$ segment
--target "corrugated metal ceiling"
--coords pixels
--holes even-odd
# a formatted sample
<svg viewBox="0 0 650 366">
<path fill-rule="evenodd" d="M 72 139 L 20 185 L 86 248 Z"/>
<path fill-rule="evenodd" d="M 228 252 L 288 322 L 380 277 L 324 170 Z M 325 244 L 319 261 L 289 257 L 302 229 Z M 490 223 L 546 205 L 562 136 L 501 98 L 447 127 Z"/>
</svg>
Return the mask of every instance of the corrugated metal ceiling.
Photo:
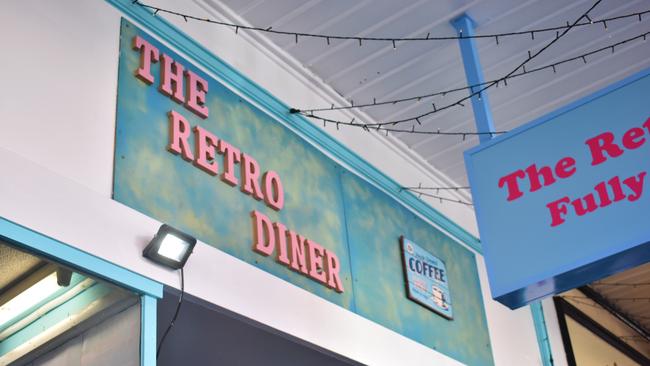
<svg viewBox="0 0 650 366">
<path fill-rule="evenodd" d="M 259 0 L 223 0 L 222 2 L 251 25 L 289 31 L 357 36 L 385 36 L 396 37 L 423 36 L 430 32 L 432 36 L 455 35 L 450 21 L 465 12 L 477 22 L 477 34 L 485 34 L 524 30 L 562 25 L 577 18 L 593 4 L 592 0 L 571 1 L 465 0 L 415 0 L 411 1 L 367 0 L 352 2 L 344 0 L 279 1 Z M 357 41 L 331 41 L 331 46 L 318 39 L 302 39 L 297 44 L 292 36 L 268 35 L 270 39 L 347 99 L 357 104 L 420 95 L 467 85 L 456 41 L 417 42 L 398 42 L 396 50 L 390 43 L 365 42 L 361 48 Z M 586 64 L 579 60 L 558 68 L 558 73 L 542 72 L 511 80 L 507 86 L 489 90 L 489 94 L 497 130 L 507 130 L 532 120 L 605 86 L 650 66 L 650 46 L 639 41 L 617 48 L 615 53 L 605 52 L 588 58 Z M 650 31 L 650 16 L 641 22 L 635 18 L 609 22 L 607 31 L 601 24 L 574 29 L 531 63 L 528 68 L 552 63 Z M 478 143 L 476 138 L 417 135 L 403 133 L 395 135 L 430 164 L 460 185 L 467 184 L 462 152 Z M 495 39 L 478 39 L 478 47 L 486 79 L 499 79 L 525 59 L 529 50 L 537 50 L 555 37 L 555 33 L 537 34 L 534 40 L 527 36 L 502 38 L 497 46 Z M 442 106 L 466 94 L 452 94 L 423 101 L 368 108 L 364 110 L 378 122 L 404 118 L 420 114 L 431 109 L 431 101 Z M 422 119 L 423 129 L 449 131 L 475 131 L 471 107 L 467 105 L 442 112 Z M 590 14 L 594 20 L 650 9 L 650 0 L 627 1 L 605 0 Z M 304 110 L 319 106 L 295 106 Z"/>
</svg>

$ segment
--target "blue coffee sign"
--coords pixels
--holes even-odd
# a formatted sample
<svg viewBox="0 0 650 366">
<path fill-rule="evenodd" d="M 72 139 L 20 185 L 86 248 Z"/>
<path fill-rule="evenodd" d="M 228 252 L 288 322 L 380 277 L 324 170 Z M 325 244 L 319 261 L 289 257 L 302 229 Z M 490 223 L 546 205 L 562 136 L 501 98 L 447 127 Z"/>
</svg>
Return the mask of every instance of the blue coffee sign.
<svg viewBox="0 0 650 366">
<path fill-rule="evenodd" d="M 447 276 L 447 271 L 444 262 L 408 239 L 401 237 L 401 244 L 406 285 L 408 298 L 422 305 L 447 318 L 452 320 L 453 314 L 451 300 Z"/>
<path fill-rule="evenodd" d="M 650 261 L 650 196 L 647 191 L 650 162 L 650 70 L 646 70 L 466 152 L 465 158 L 483 246 L 492 296 L 509 307 L 516 308 L 538 299 L 565 291 Z"/>
</svg>

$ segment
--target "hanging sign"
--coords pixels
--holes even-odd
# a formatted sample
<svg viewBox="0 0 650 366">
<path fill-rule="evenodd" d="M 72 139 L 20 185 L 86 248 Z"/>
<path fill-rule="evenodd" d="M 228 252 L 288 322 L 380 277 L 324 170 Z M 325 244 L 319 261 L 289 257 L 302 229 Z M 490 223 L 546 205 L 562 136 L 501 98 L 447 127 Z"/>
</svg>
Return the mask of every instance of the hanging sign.
<svg viewBox="0 0 650 366">
<path fill-rule="evenodd" d="M 408 239 L 401 237 L 401 244 L 403 264 L 408 298 L 420 304 L 449 319 L 452 319 L 453 315 L 451 300 L 447 276 L 447 270 L 444 262 Z"/>
<path fill-rule="evenodd" d="M 492 296 L 509 307 L 515 308 L 545 296 L 571 289 L 620 271 L 650 261 L 650 198 L 647 190 L 650 165 L 650 70 L 646 70 L 588 97 L 466 152 L 465 157 L 485 255 Z"/>
</svg>

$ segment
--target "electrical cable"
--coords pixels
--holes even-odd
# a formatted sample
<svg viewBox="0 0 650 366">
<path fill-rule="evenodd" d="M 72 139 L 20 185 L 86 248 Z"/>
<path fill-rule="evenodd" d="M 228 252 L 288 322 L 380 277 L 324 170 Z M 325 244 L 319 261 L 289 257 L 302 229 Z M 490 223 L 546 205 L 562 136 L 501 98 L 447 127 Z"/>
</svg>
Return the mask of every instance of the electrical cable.
<svg viewBox="0 0 650 366">
<path fill-rule="evenodd" d="M 504 82 L 503 78 L 483 82 L 481 83 L 420 95 L 378 102 L 373 98 L 373 103 L 355 104 L 340 106 L 336 106 L 332 104 L 330 107 L 308 108 L 304 108 L 300 109 L 294 108 L 289 111 L 292 113 L 309 113 L 325 111 L 342 110 L 357 109 L 387 105 L 391 105 L 411 101 L 419 101 L 437 96 L 445 96 L 452 93 L 472 89 L 493 83 L 499 83 Z M 589 56 L 608 50 L 614 52 L 615 48 L 622 45 L 642 38 L 645 41 L 650 34 L 650 32 L 646 32 L 636 36 L 578 55 L 554 63 L 541 66 L 516 73 L 506 78 L 507 80 L 549 69 L 553 70 L 553 73 L 557 73 L 557 67 L 566 63 L 578 60 L 584 60 Z"/>
<path fill-rule="evenodd" d="M 598 281 L 593 283 L 593 286 L 617 286 L 630 287 L 635 288 L 643 286 L 650 286 L 650 282 L 630 283 L 607 282 L 598 282 Z"/>
<path fill-rule="evenodd" d="M 462 136 L 464 140 L 469 135 L 499 135 L 508 131 L 480 132 L 454 132 L 428 131 L 416 131 L 414 125 L 410 130 L 385 128 L 386 125 L 395 125 L 407 122 L 416 122 L 421 125 L 420 118 L 457 106 L 466 106 L 462 103 L 476 95 L 480 98 L 482 92 L 502 82 L 507 86 L 507 80 L 513 78 L 551 68 L 555 74 L 557 66 L 581 58 L 586 64 L 586 57 L 608 49 L 614 51 L 615 47 L 639 38 L 645 39 L 650 32 L 577 56 L 548 65 L 526 70 L 525 65 L 573 28 L 601 23 L 607 30 L 607 22 L 634 17 L 641 23 L 645 14 L 650 13 L 648 10 L 595 20 L 589 18 L 589 12 L 597 6 L 601 0 L 597 1 L 593 6 L 572 24 L 546 28 L 542 28 L 523 31 L 467 36 L 460 35 L 456 36 L 432 37 L 428 34 L 424 37 L 401 38 L 397 37 L 370 37 L 342 36 L 281 31 L 275 30 L 271 27 L 265 28 L 241 25 L 232 23 L 223 22 L 182 13 L 146 4 L 138 0 L 134 0 L 132 3 L 147 9 L 155 16 L 160 12 L 180 17 L 187 21 L 191 19 L 231 27 L 237 32 L 241 29 L 288 35 L 294 35 L 297 43 L 299 37 L 326 38 L 328 45 L 331 39 L 358 40 L 361 45 L 362 40 L 371 41 L 390 41 L 395 47 L 395 42 L 402 41 L 445 40 L 456 40 L 476 38 L 495 38 L 498 45 L 500 37 L 520 35 L 530 35 L 534 41 L 536 33 L 556 31 L 556 38 L 533 55 L 528 51 L 528 58 L 512 71 L 501 78 L 481 83 L 429 94 L 381 102 L 377 103 L 375 99 L 370 103 L 358 105 L 342 106 L 337 107 L 333 105 L 329 108 L 299 109 L 291 108 L 290 113 L 298 113 L 306 117 L 320 120 L 325 124 L 335 124 L 338 130 L 340 125 L 360 127 L 367 131 L 371 128 L 378 130 L 383 130 L 387 135 L 388 132 L 455 136 Z M 394 121 L 362 124 L 342 121 L 325 118 L 312 113 L 318 111 L 350 109 L 384 105 L 416 100 L 466 90 L 472 91 L 479 86 L 483 88 L 455 102 L 445 106 L 439 107 L 432 103 L 433 111 L 416 116 Z M 522 72 L 517 72 L 520 68 L 524 68 Z M 588 20 L 581 24 L 583 18 Z"/>
<path fill-rule="evenodd" d="M 416 122 L 421 125 L 420 118 L 425 117 L 456 106 L 465 106 L 464 102 L 477 95 L 480 98 L 481 93 L 494 86 L 502 80 L 507 86 L 507 79 L 517 72 L 522 67 L 525 73 L 525 65 L 534 59 L 551 46 L 567 34 L 582 18 L 587 17 L 589 13 L 598 5 L 603 1 L 597 0 L 592 6 L 561 33 L 557 32 L 555 38 L 535 53 L 528 52 L 528 57 L 511 71 L 504 76 L 487 84 L 477 91 L 470 94 L 453 103 L 437 108 L 433 103 L 433 110 L 420 115 L 387 122 L 355 124 L 354 120 L 350 122 L 338 121 L 324 118 L 318 115 L 302 113 L 301 114 L 308 117 L 322 120 L 324 124 L 327 123 L 335 123 L 338 129 L 339 125 L 353 126 L 362 128 L 367 131 L 370 127 L 379 131 L 383 126 L 390 125 L 395 125 L 407 122 Z M 505 132 L 485 132 L 463 133 L 442 133 L 438 131 L 436 134 L 443 135 L 461 135 L 464 137 L 468 135 L 496 134 Z M 384 132 L 410 132 L 407 130 L 393 130 L 384 128 Z M 413 127 L 410 133 L 417 133 Z M 298 113 L 294 108 L 289 112 Z"/>
<path fill-rule="evenodd" d="M 164 333 L 161 339 L 157 349 L 156 355 L 156 359 L 158 359 L 163 344 L 168 334 L 173 327 L 178 316 L 183 301 L 184 293 L 184 273 L 183 268 L 180 269 L 181 283 L 181 290 L 178 303 L 173 317 L 170 323 Z"/>
<path fill-rule="evenodd" d="M 400 187 L 400 190 L 408 190 L 412 191 L 421 190 L 433 190 L 437 191 L 444 190 L 452 190 L 456 191 L 461 190 L 467 190 L 471 188 L 468 186 L 453 186 L 427 187 L 423 187 L 420 185 L 418 186 L 406 186 Z"/>
<path fill-rule="evenodd" d="M 133 0 L 132 3 L 138 5 L 151 11 L 154 16 L 160 13 L 164 13 L 182 18 L 187 22 L 191 20 L 229 27 L 234 29 L 237 34 L 241 30 L 246 30 L 273 34 L 293 36 L 297 44 L 299 37 L 325 39 L 328 46 L 331 40 L 351 40 L 358 41 L 360 46 L 363 45 L 363 41 L 375 41 L 391 43 L 394 49 L 397 42 L 420 41 L 443 41 L 465 39 L 477 39 L 494 38 L 499 44 L 499 38 L 524 35 L 530 36 L 533 41 L 536 34 L 555 31 L 555 32 L 568 29 L 574 26 L 578 27 L 594 25 L 600 23 L 607 29 L 607 22 L 629 18 L 637 18 L 641 22 L 643 15 L 650 13 L 650 10 L 641 11 L 597 20 L 593 20 L 587 16 L 587 21 L 583 23 L 569 24 L 558 26 L 518 31 L 499 33 L 468 36 L 464 36 L 461 34 L 457 36 L 436 36 L 432 37 L 428 32 L 426 36 L 418 37 L 373 37 L 351 36 L 333 35 L 286 31 L 275 30 L 270 26 L 265 28 L 224 22 L 183 13 L 146 4 L 138 0 Z"/>
<path fill-rule="evenodd" d="M 419 197 L 423 196 L 432 198 L 436 199 L 440 201 L 440 203 L 443 203 L 443 201 L 456 203 L 468 206 L 473 206 L 473 203 L 457 199 L 453 199 L 423 192 L 417 192 L 411 191 Z"/>
</svg>

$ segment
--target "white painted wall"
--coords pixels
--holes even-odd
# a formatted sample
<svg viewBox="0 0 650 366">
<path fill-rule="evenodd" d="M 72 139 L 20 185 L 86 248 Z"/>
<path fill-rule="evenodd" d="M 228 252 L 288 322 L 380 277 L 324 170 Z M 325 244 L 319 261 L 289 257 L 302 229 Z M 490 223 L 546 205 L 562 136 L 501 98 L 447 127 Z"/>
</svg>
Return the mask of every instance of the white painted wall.
<svg viewBox="0 0 650 366">
<path fill-rule="evenodd" d="M 152 265 L 141 258 L 141 251 L 158 227 L 159 223 L 111 199 L 119 29 L 120 13 L 101 0 L 84 1 L 4 0 L 0 12 L 0 43 L 3 49 L 0 65 L 2 72 L 0 98 L 0 166 L 4 170 L 0 182 L 0 216 L 23 225 L 171 286 L 178 287 L 177 274 Z M 458 362 L 324 300 L 200 242 L 186 269 L 186 288 L 189 293 L 361 362 L 373 365 L 392 365 L 414 363 L 421 365 L 454 365 Z M 261 39 L 195 23 L 176 24 L 257 83 L 290 105 L 316 105 L 336 101 L 335 93 L 315 77 Z M 496 365 L 539 365 L 540 361 L 530 312 L 527 308 L 512 312 L 490 299 L 483 262 L 479 257 L 479 267 Z M 373 164 L 401 183 L 425 182 L 449 184 L 446 180 L 414 158 L 398 143 L 354 130 L 326 130 Z M 463 206 L 432 202 L 434 206 L 472 233 L 477 233 L 473 211 Z M 201 14 L 206 11 L 202 3 L 155 0 L 155 4 L 172 8 L 182 5 L 185 11 Z M 229 280 L 234 274 L 240 279 L 237 285 Z M 256 288 L 255 293 L 241 289 Z"/>
</svg>

